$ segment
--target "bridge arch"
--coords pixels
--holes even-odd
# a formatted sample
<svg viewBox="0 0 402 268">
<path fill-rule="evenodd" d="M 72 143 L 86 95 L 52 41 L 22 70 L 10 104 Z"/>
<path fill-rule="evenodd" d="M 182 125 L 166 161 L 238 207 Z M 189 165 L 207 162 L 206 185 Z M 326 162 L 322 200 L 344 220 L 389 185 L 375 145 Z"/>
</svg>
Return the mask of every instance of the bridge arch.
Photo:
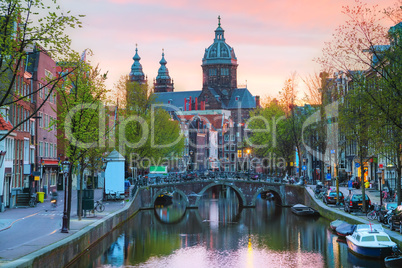
<svg viewBox="0 0 402 268">
<path fill-rule="evenodd" d="M 186 207 L 190 206 L 189 205 L 189 200 L 186 194 L 181 190 L 176 188 L 172 191 L 171 189 L 167 188 L 160 188 L 153 196 L 151 204 L 154 207 L 155 202 L 157 198 L 159 195 L 164 193 L 165 192 L 170 192 L 177 193 L 182 197 L 184 202 L 185 202 Z"/>
<path fill-rule="evenodd" d="M 251 202 L 251 206 L 255 206 L 258 195 L 264 192 L 269 192 L 273 194 L 275 199 L 278 203 L 278 205 L 282 205 L 283 201 L 281 195 L 278 191 L 278 187 L 267 186 L 263 186 L 256 191 L 252 198 Z"/>
<path fill-rule="evenodd" d="M 231 182 L 219 182 L 215 181 L 203 187 L 196 199 L 195 206 L 198 207 L 200 202 L 201 198 L 207 190 L 215 186 L 226 186 L 232 188 L 235 192 L 235 193 L 239 200 L 239 203 L 240 207 L 247 205 L 247 201 L 245 196 L 242 190 Z"/>
</svg>

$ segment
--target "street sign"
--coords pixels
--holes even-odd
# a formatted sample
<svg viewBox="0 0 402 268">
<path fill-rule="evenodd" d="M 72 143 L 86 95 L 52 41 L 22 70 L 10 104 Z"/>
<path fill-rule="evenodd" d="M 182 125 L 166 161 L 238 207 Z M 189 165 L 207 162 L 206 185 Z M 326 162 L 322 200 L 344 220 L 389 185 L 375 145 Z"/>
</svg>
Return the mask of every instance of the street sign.
<svg viewBox="0 0 402 268">
<path fill-rule="evenodd" d="M 331 180 L 331 174 L 329 173 L 326 174 L 326 179 L 329 180 Z"/>
<path fill-rule="evenodd" d="M 331 154 L 335 154 L 335 150 L 331 150 Z"/>
<path fill-rule="evenodd" d="M 360 163 L 357 163 L 356 161 L 355 166 L 357 168 L 361 167 L 360 166 Z"/>
<path fill-rule="evenodd" d="M 383 164 L 379 164 L 379 168 L 383 168 Z"/>
<path fill-rule="evenodd" d="M 302 170 L 307 170 L 307 166 L 305 165 L 303 165 L 302 168 Z"/>
</svg>

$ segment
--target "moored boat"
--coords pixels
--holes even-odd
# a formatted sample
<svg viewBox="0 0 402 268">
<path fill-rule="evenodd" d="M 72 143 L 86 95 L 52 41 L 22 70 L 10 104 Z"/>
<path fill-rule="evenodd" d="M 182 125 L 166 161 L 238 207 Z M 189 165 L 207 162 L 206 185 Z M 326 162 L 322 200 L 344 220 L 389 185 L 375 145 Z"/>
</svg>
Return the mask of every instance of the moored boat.
<svg viewBox="0 0 402 268">
<path fill-rule="evenodd" d="M 336 231 L 336 228 L 340 225 L 344 223 L 345 223 L 347 222 L 337 219 L 339 220 L 332 221 L 330 224 L 330 228 L 332 231 Z"/>
<path fill-rule="evenodd" d="M 346 236 L 346 240 L 348 248 L 351 252 L 365 257 L 376 258 L 384 258 L 391 255 L 393 251 L 392 248 L 397 245 L 395 242 L 391 241 L 390 237 L 385 232 L 381 231 L 355 231 L 352 235 Z"/>
<path fill-rule="evenodd" d="M 357 224 L 355 230 L 356 231 L 372 231 L 370 232 L 377 231 L 384 231 L 384 229 L 381 224 Z"/>
<path fill-rule="evenodd" d="M 349 235 L 352 235 L 355 230 L 356 226 L 357 225 L 346 223 L 348 222 L 345 222 L 341 224 L 336 228 L 336 232 L 338 236 L 345 237 Z"/>
<path fill-rule="evenodd" d="M 168 192 L 165 192 L 159 195 L 158 196 L 155 201 L 155 205 L 159 207 L 160 206 L 167 206 L 172 204 L 173 203 L 172 198 L 173 200 L 173 194 Z"/>
<path fill-rule="evenodd" d="M 318 211 L 310 207 L 301 204 L 297 204 L 293 206 L 292 205 L 291 211 L 295 214 L 299 216 L 318 216 L 320 215 Z"/>
</svg>

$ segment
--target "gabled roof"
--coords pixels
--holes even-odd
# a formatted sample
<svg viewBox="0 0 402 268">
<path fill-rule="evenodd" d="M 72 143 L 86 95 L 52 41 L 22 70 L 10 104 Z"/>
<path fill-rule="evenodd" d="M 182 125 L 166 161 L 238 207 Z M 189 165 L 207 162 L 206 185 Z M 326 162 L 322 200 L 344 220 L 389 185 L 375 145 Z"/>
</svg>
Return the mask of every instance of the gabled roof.
<svg viewBox="0 0 402 268">
<path fill-rule="evenodd" d="M 183 111 L 184 109 L 184 99 L 187 98 L 191 97 L 193 100 L 201 94 L 201 93 L 200 89 L 199 91 L 184 91 L 170 92 L 166 92 L 154 93 L 155 97 L 155 102 L 158 103 L 165 104 L 169 104 L 173 106 L 178 110 L 182 109 Z M 176 110 L 172 107 L 165 106 L 167 107 L 163 107 L 165 110 L 170 111 Z"/>
<path fill-rule="evenodd" d="M 251 94 L 247 88 L 237 88 L 232 91 L 231 99 L 229 101 L 227 107 L 224 108 L 229 109 L 235 109 L 239 108 L 239 104 L 240 104 L 240 108 L 244 109 L 249 108 L 256 108 L 256 106 L 255 97 L 251 95 Z M 238 100 L 235 99 L 238 98 Z"/>
<path fill-rule="evenodd" d="M 108 161 L 124 161 L 125 159 L 118 151 L 114 150 L 105 158 Z"/>
<path fill-rule="evenodd" d="M 5 120 L 1 114 L 0 116 L 0 131 L 3 130 L 9 131 L 13 129 L 13 125 L 9 122 L 5 121 Z"/>
</svg>

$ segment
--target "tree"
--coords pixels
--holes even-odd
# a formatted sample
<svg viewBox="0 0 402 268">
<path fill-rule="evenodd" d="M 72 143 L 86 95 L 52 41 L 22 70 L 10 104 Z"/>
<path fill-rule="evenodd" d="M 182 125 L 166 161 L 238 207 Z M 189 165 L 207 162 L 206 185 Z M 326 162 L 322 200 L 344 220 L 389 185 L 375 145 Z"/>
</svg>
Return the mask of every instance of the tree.
<svg viewBox="0 0 402 268">
<path fill-rule="evenodd" d="M 377 136 L 372 134 L 379 133 L 385 128 L 396 133 L 402 130 L 402 50 L 401 46 L 402 26 L 401 20 L 402 16 L 401 0 L 396 1 L 395 5 L 379 11 L 378 6 L 371 7 L 359 0 L 355 0 L 357 4 L 353 7 L 345 6 L 343 12 L 349 19 L 337 29 L 332 41 L 327 43 L 323 51 L 323 56 L 317 60 L 321 65 L 337 70 L 342 70 L 352 79 L 355 86 L 359 88 L 360 98 L 364 99 L 364 106 L 369 107 L 372 121 L 379 120 L 382 124 L 371 124 L 366 137 Z M 398 196 L 398 203 L 401 203 L 401 172 L 399 167 L 396 188 Z M 402 155 L 397 153 L 401 143 L 400 138 L 393 146 L 396 158 L 400 159 Z M 391 21 L 398 24 L 390 28 L 384 26 L 386 21 Z M 360 79 L 361 73 L 354 70 L 364 70 L 364 79 Z M 370 144 L 380 145 L 381 142 L 370 141 Z M 381 148 L 376 148 L 378 152 Z"/>
<path fill-rule="evenodd" d="M 181 135 L 179 123 L 173 120 L 169 114 L 156 103 L 155 98 L 151 91 L 146 84 L 141 85 L 136 82 L 130 81 L 128 76 L 123 76 L 117 85 L 118 90 L 125 92 L 124 97 L 120 105 L 125 109 L 120 109 L 119 114 L 118 131 L 117 129 L 119 139 L 117 146 L 126 158 L 132 160 L 133 155 L 144 164 L 141 168 L 145 168 L 150 165 L 157 165 L 166 162 L 168 156 L 181 154 L 184 147 L 184 141 Z"/>
<path fill-rule="evenodd" d="M 70 166 L 68 189 L 68 218 L 71 211 L 71 204 L 72 178 L 73 168 L 76 170 L 79 164 L 80 182 L 80 189 L 83 189 L 83 171 L 88 166 L 87 155 L 99 155 L 104 151 L 102 144 L 106 134 L 101 128 L 101 123 L 104 119 L 101 110 L 103 107 L 107 91 L 104 84 L 106 78 L 106 74 L 102 74 L 98 67 L 93 67 L 88 63 L 81 60 L 78 53 L 71 53 L 66 60 L 58 65 L 62 69 L 61 73 L 68 72 L 73 68 L 74 72 L 69 75 L 65 81 L 58 83 L 58 117 L 57 124 L 58 128 L 61 132 L 58 137 L 65 149 L 65 155 L 69 158 Z M 78 216 L 81 221 L 82 201 L 82 191 L 80 191 L 78 199 L 79 205 Z"/>
<path fill-rule="evenodd" d="M 12 132 L 25 122 L 32 118 L 43 105 L 55 88 L 60 79 L 64 79 L 69 74 L 68 72 L 60 77 L 49 79 L 45 85 L 36 91 L 31 91 L 24 94 L 15 91 L 18 76 L 28 64 L 29 50 L 38 43 L 49 53 L 55 58 L 70 51 L 71 40 L 65 31 L 69 28 L 81 27 L 81 23 L 78 18 L 69 14 L 71 12 L 64 13 L 60 11 L 60 7 L 55 0 L 53 1 L 53 5 L 48 5 L 39 0 L 9 0 L 0 2 L 0 107 L 10 106 L 20 100 L 29 99 L 38 91 L 45 87 L 49 88 L 48 95 L 29 116 L 16 122 L 12 129 L 0 138 L 0 141 L 4 139 Z"/>
</svg>

